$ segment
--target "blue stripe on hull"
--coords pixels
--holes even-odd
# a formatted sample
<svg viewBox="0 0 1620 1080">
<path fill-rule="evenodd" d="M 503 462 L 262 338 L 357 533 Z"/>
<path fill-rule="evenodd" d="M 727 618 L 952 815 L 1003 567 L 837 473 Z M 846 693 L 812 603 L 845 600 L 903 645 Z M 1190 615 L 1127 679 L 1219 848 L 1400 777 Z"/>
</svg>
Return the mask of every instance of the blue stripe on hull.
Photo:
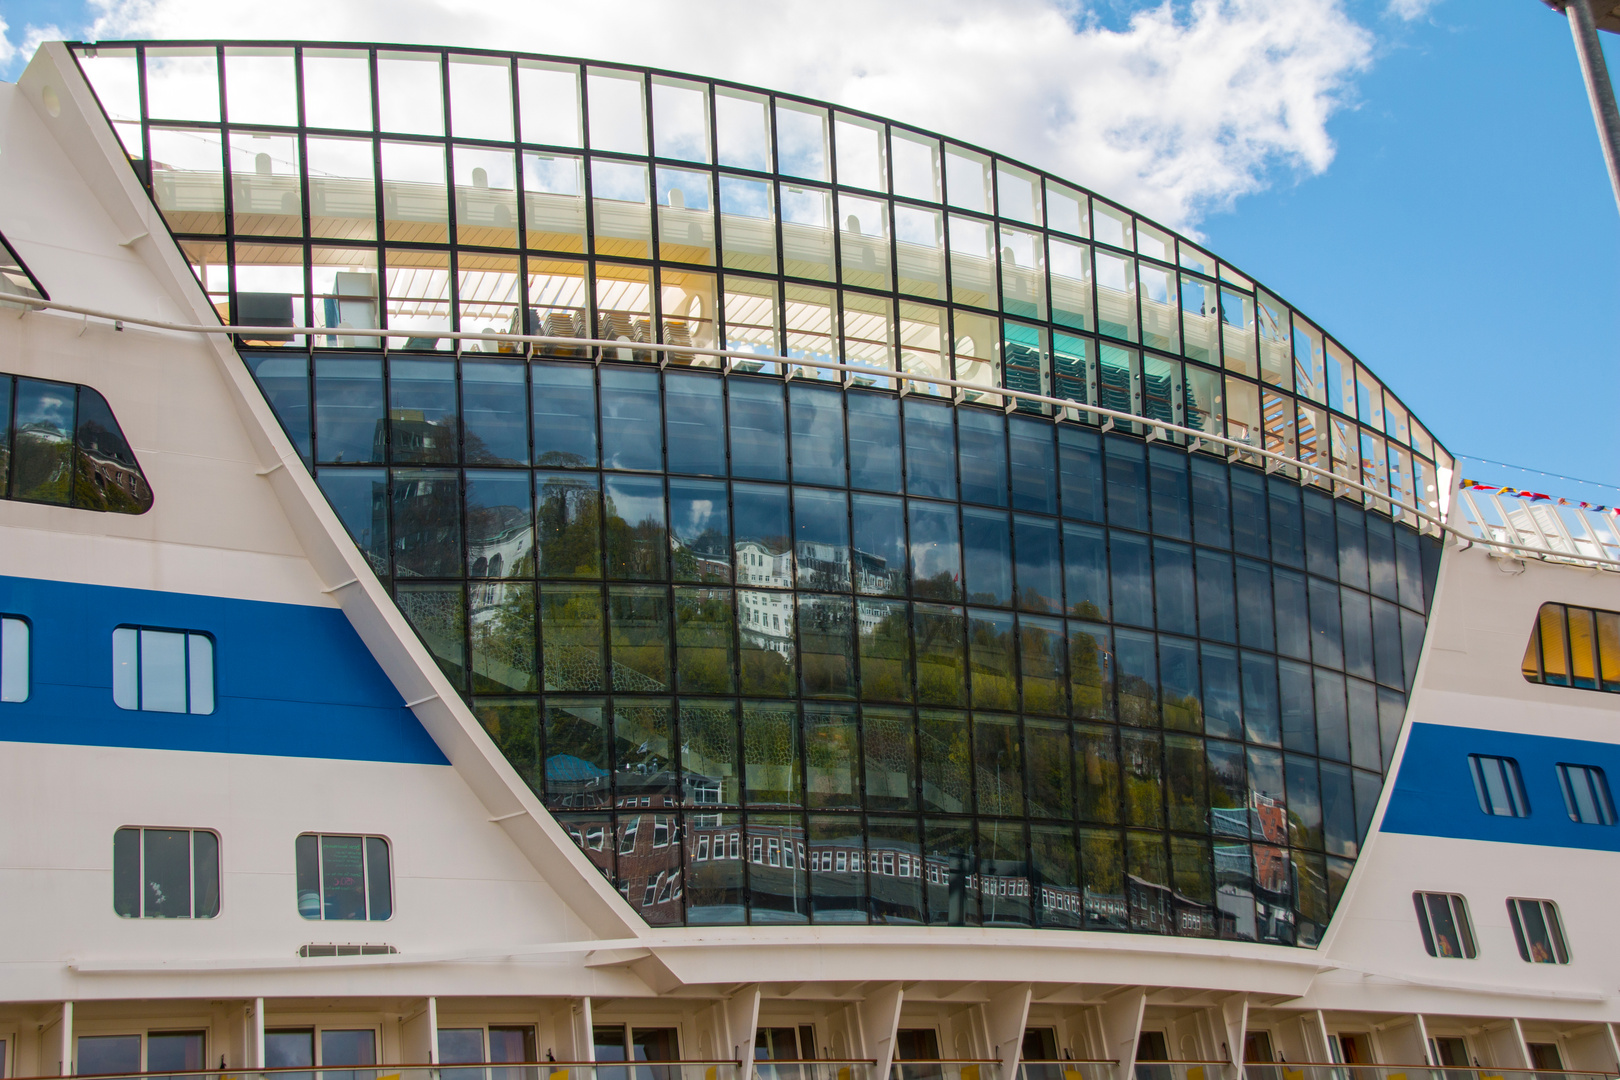
<svg viewBox="0 0 1620 1080">
<path fill-rule="evenodd" d="M 31 623 L 31 691 L 27 702 L 0 704 L 0 740 L 432 764 L 448 764 L 339 609 L 0 576 L 0 613 L 25 616 Z M 122 710 L 112 699 L 112 631 L 123 624 L 207 632 L 216 639 L 216 710 L 204 716 Z"/>
<path fill-rule="evenodd" d="M 1381 829 L 1385 832 L 1579 849 L 1620 851 L 1620 827 L 1577 823 L 1570 818 L 1555 768 L 1559 762 L 1602 767 L 1612 783 L 1620 780 L 1620 745 L 1545 736 L 1418 723 L 1413 725 Z M 1480 807 L 1468 761 L 1470 753 L 1506 757 L 1517 760 L 1531 811 L 1525 819 L 1488 815 Z"/>
</svg>

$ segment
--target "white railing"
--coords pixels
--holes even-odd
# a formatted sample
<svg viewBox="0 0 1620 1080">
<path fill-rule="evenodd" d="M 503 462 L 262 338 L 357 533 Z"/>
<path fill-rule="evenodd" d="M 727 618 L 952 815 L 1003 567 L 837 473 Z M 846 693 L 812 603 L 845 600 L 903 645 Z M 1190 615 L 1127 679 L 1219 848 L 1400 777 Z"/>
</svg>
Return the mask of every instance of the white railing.
<svg viewBox="0 0 1620 1080">
<path fill-rule="evenodd" d="M 1496 555 L 1512 558 L 1530 557 L 1620 572 L 1620 534 L 1591 528 L 1590 517 L 1582 511 L 1580 539 L 1565 535 L 1554 541 L 1557 530 L 1530 529 L 1504 508 L 1495 519 L 1479 513 L 1473 502 L 1458 524 L 1429 508 L 1392 498 L 1387 491 L 1352 480 L 1338 472 L 1237 439 L 1105 407 L 1025 391 L 918 373 L 753 352 L 637 341 L 635 351 L 660 353 L 659 367 L 667 366 L 673 357 L 712 358 L 724 364 L 724 371 L 760 371 L 764 365 L 781 364 L 790 380 L 803 368 L 838 373 L 845 387 L 876 382 L 897 384 L 903 396 L 914 382 L 949 389 L 956 403 L 978 399 L 1013 412 L 1021 401 L 1034 405 L 1054 422 L 1087 413 L 1106 431 L 1120 423 L 1143 426 L 1150 441 L 1180 435 L 1191 449 L 1220 449 L 1228 458 L 1262 465 L 1268 473 L 1283 469 L 1294 470 L 1302 480 L 1320 480 L 1333 491 L 1357 491 L 1367 504 L 1413 517 L 1426 532 L 1452 535 L 1465 547 L 1481 541 Z M 113 313 L 44 299 L 7 297 L 0 306 L 20 308 L 19 315 L 43 309 L 109 321 L 120 331 L 127 325 L 184 333 L 233 335 L 250 340 L 328 335 L 332 327 L 188 324 Z M 458 356 L 467 342 L 522 346 L 530 357 L 543 348 L 592 349 L 594 361 L 613 360 L 627 345 L 623 341 L 576 337 L 434 330 L 428 336 L 454 342 Z M 342 327 L 343 337 L 377 339 L 386 355 L 389 338 L 406 337 L 406 330 Z"/>
<path fill-rule="evenodd" d="M 1486 1067 L 1438 1067 L 1426 1065 L 1308 1063 L 1250 1063 L 1244 1066 L 1245 1080 L 1600 1080 L 1617 1077 L 1615 1072 L 1587 1072 L 1576 1070 L 1551 1071 Z"/>
</svg>

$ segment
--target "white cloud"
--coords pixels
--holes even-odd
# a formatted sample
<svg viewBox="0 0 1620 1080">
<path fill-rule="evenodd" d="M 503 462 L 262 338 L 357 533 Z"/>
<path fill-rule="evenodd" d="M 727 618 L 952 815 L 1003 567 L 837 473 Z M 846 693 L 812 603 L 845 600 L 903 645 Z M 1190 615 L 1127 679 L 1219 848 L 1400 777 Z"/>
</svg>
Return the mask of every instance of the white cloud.
<svg viewBox="0 0 1620 1080">
<path fill-rule="evenodd" d="M 54 24 L 41 27 L 30 24 L 24 27 L 21 45 L 14 43 L 11 39 L 9 24 L 0 16 L 0 74 L 7 73 L 13 68 L 19 71 L 33 55 L 40 44 L 46 41 L 63 39 L 68 36 L 61 28 Z"/>
<path fill-rule="evenodd" d="M 1439 0 L 1388 0 L 1385 13 L 1409 22 L 1417 20 L 1425 16 L 1431 8 L 1437 4 Z"/>
<path fill-rule="evenodd" d="M 814 96 L 929 128 L 1050 169 L 1173 224 L 1193 227 L 1203 214 L 1264 186 L 1275 169 L 1320 173 L 1334 157 L 1326 124 L 1371 56 L 1371 36 L 1346 15 L 1339 0 L 1169 0 L 1137 11 L 1120 30 L 1101 26 L 1081 0 L 782 0 L 768 5 L 745 0 L 619 0 L 595 4 L 553 0 L 495 5 L 483 0 L 397 0 L 388 4 L 302 0 L 246 5 L 203 0 L 91 0 L 100 13 L 91 37 L 298 37 L 411 42 L 517 49 L 654 65 Z"/>
<path fill-rule="evenodd" d="M 1 15 L 0 18 L 0 72 L 8 69 L 17 55 L 18 49 L 11 41 L 9 35 L 9 26 Z"/>
</svg>

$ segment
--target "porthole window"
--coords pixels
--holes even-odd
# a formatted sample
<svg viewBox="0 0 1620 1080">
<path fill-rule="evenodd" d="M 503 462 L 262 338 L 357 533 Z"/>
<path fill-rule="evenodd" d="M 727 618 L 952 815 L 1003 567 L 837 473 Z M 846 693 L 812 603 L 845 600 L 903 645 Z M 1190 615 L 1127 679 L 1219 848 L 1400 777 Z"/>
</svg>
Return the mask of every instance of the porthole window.
<svg viewBox="0 0 1620 1080">
<path fill-rule="evenodd" d="M 114 841 L 114 906 L 117 914 L 126 918 L 212 918 L 218 915 L 220 904 L 219 837 L 215 832 L 202 830 L 127 827 L 116 830 Z"/>
</svg>

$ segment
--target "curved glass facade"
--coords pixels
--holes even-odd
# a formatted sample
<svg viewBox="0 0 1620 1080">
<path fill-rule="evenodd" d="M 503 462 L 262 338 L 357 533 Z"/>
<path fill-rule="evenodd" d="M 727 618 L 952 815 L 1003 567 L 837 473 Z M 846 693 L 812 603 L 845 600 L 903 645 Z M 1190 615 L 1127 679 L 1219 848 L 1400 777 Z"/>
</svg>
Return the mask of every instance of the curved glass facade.
<svg viewBox="0 0 1620 1080">
<path fill-rule="evenodd" d="M 663 73 L 534 57 L 386 48 L 77 46 L 100 99 L 222 317 L 267 329 L 242 352 L 289 434 L 380 578 L 514 768 L 650 924 L 914 923 L 1104 929 L 1315 945 L 1363 840 L 1402 718 L 1439 550 L 1398 506 L 1286 467 L 1272 472 L 1156 425 L 1173 423 L 1288 455 L 1432 510 L 1445 453 L 1363 366 L 1269 293 L 1173 234 L 1058 179 L 938 137 L 813 102 Z M 616 343 L 451 353 L 455 331 L 514 331 Z M 1031 391 L 1142 416 L 1099 429 L 1092 415 L 1006 399 L 1001 389 Z M 658 354 L 654 342 L 752 352 L 757 362 Z M 388 350 L 344 329 L 388 329 Z"/>
</svg>

